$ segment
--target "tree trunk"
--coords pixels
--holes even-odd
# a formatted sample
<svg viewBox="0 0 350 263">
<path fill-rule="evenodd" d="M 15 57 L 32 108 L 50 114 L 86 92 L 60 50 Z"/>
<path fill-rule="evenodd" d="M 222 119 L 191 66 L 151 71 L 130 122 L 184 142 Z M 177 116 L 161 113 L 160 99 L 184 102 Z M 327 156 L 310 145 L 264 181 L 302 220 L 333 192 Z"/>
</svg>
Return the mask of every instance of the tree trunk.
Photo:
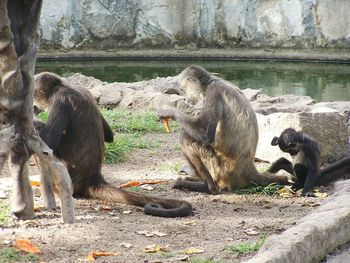
<svg viewBox="0 0 350 263">
<path fill-rule="evenodd" d="M 63 217 L 65 222 L 74 222 L 71 182 L 67 170 L 53 155 L 51 151 L 38 136 L 33 126 L 33 95 L 35 63 L 39 44 L 38 27 L 42 0 L 0 0 L 0 170 L 8 157 L 13 184 L 13 190 L 11 206 L 14 214 L 21 219 L 30 219 L 34 217 L 33 194 L 28 175 L 27 161 L 34 152 L 51 172 L 41 176 L 50 176 L 55 175 L 61 183 L 60 192 Z"/>
</svg>

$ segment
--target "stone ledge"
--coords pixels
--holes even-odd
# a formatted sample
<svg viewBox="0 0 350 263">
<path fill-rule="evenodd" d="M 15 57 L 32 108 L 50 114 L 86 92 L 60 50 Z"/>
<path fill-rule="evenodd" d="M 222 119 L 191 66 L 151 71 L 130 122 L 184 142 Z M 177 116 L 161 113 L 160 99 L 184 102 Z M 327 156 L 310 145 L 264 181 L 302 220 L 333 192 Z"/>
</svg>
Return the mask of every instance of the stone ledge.
<svg viewBox="0 0 350 263">
<path fill-rule="evenodd" d="M 262 263 L 266 262 L 273 263 L 297 263 L 318 262 L 337 247 L 348 242 L 350 238 L 350 179 L 336 183 L 335 190 L 336 194 L 332 195 L 329 199 L 317 209 L 297 222 L 296 226 L 288 229 L 280 235 L 275 235 L 271 236 L 260 250 L 256 256 L 245 263 Z"/>
</svg>

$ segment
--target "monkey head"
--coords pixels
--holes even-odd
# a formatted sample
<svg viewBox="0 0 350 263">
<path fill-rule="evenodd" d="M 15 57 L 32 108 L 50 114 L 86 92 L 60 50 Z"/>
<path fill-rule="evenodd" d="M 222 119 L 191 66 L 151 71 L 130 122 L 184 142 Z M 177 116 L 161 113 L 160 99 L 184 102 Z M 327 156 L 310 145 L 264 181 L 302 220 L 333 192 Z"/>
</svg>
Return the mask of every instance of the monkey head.
<svg viewBox="0 0 350 263">
<path fill-rule="evenodd" d="M 295 130 L 291 128 L 287 128 L 281 133 L 280 137 L 274 137 L 271 142 L 271 145 L 275 146 L 278 145 L 280 149 L 284 152 L 286 152 L 293 156 L 295 155 L 299 152 L 300 148 L 298 144 L 298 134 Z"/>
<path fill-rule="evenodd" d="M 205 94 L 207 86 L 211 83 L 213 79 L 209 72 L 208 72 L 203 68 L 199 66 L 193 65 L 183 70 L 180 75 L 180 88 L 183 94 L 191 104 L 196 104 L 197 102 L 202 100 Z"/>
<path fill-rule="evenodd" d="M 34 97 L 35 104 L 39 105 L 42 108 L 46 108 L 50 105 L 50 101 L 52 96 L 57 91 L 59 87 L 63 85 L 62 80 L 59 76 L 53 73 L 47 72 L 43 72 L 35 76 Z"/>
</svg>

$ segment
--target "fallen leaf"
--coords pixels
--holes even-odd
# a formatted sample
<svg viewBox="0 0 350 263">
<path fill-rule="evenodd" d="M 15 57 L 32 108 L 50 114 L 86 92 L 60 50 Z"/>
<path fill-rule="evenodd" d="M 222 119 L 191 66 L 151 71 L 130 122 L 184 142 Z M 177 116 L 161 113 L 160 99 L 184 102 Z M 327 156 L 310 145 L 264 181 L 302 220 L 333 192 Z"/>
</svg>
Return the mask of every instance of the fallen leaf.
<svg viewBox="0 0 350 263">
<path fill-rule="evenodd" d="M 318 203 L 313 202 L 315 201 L 304 201 L 301 205 L 303 208 L 304 206 L 313 207 L 320 206 L 320 204 Z"/>
<path fill-rule="evenodd" d="M 148 253 L 166 252 L 170 251 L 168 250 L 166 245 L 166 247 L 163 247 L 159 245 L 153 244 L 155 245 L 146 246 L 144 249 L 145 252 Z"/>
<path fill-rule="evenodd" d="M 43 208 L 44 210 L 44 206 L 35 206 L 34 208 L 34 212 L 40 212 Z"/>
<path fill-rule="evenodd" d="M 129 243 L 123 243 L 119 246 L 126 248 L 128 248 L 128 249 L 132 247 L 133 245 Z"/>
<path fill-rule="evenodd" d="M 177 257 L 174 259 L 177 261 L 188 261 L 189 257 L 188 255 L 181 255 Z"/>
<path fill-rule="evenodd" d="M 100 251 L 94 251 L 89 253 L 87 259 L 90 261 L 96 261 L 94 260 L 98 257 L 111 256 L 118 256 L 122 254 L 119 252 L 115 253 Z"/>
<path fill-rule="evenodd" d="M 147 184 L 143 184 L 145 185 L 141 185 L 141 188 L 145 190 L 151 191 L 155 189 L 151 186 Z"/>
<path fill-rule="evenodd" d="M 196 254 L 200 254 L 204 252 L 204 250 L 195 248 L 193 247 L 187 249 L 183 252 L 188 255 Z"/>
<path fill-rule="evenodd" d="M 184 223 L 182 224 L 189 225 L 195 226 L 197 223 L 197 221 L 196 220 L 191 220 L 189 221 L 182 222 Z"/>
<path fill-rule="evenodd" d="M 169 122 L 170 119 L 168 118 L 164 118 L 163 123 L 165 129 L 167 133 L 170 133 Z"/>
<path fill-rule="evenodd" d="M 284 198 L 289 198 L 295 196 L 295 193 L 290 189 L 286 187 L 284 187 L 278 190 L 279 197 L 280 196 Z"/>
<path fill-rule="evenodd" d="M 146 236 L 147 237 L 151 237 L 156 236 L 163 237 L 168 235 L 168 234 L 157 231 L 151 231 L 153 232 L 147 231 L 142 230 L 140 231 L 136 231 L 137 234 Z"/>
<path fill-rule="evenodd" d="M 318 189 L 314 189 L 314 193 L 316 197 L 319 197 L 324 198 L 328 196 L 328 194 L 324 192 L 320 192 L 320 190 Z"/>
<path fill-rule="evenodd" d="M 36 254 L 41 253 L 41 250 L 36 246 L 32 244 L 29 240 L 25 239 L 17 239 L 15 242 L 15 247 L 20 250 L 25 252 L 30 253 Z"/>
<path fill-rule="evenodd" d="M 117 187 L 121 188 L 125 188 L 139 186 L 149 184 L 157 184 L 165 182 L 167 182 L 167 180 L 162 180 L 164 179 L 160 180 L 161 179 L 157 180 L 153 180 L 137 181 L 130 181 L 126 183 L 122 184 Z"/>
<path fill-rule="evenodd" d="M 260 230 L 259 232 L 256 228 L 247 228 L 249 229 L 245 229 L 244 232 L 245 233 L 248 235 L 258 235 L 260 234 Z"/>
<path fill-rule="evenodd" d="M 131 214 L 133 212 L 130 210 L 126 210 L 121 213 L 125 214 Z"/>
<path fill-rule="evenodd" d="M 31 180 L 30 182 L 31 186 L 39 187 L 41 184 L 41 182 L 37 181 L 33 181 Z"/>
</svg>

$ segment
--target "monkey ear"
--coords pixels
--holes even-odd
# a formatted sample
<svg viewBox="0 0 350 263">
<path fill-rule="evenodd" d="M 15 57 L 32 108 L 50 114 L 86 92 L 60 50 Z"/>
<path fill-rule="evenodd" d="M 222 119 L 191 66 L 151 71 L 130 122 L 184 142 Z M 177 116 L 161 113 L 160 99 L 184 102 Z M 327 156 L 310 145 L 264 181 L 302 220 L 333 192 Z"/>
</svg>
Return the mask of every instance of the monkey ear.
<svg viewBox="0 0 350 263">
<path fill-rule="evenodd" d="M 271 145 L 275 146 L 278 145 L 279 139 L 280 138 L 275 136 L 272 140 L 271 143 Z"/>
</svg>

